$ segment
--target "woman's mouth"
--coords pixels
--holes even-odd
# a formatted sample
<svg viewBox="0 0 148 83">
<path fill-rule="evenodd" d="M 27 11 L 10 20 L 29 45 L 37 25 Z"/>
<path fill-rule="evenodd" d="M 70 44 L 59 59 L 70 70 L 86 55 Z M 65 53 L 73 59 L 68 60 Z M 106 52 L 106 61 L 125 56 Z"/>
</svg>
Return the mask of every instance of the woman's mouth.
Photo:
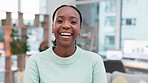
<svg viewBox="0 0 148 83">
<path fill-rule="evenodd" d="M 72 35 L 71 33 L 66 32 L 63 32 L 59 33 L 62 39 L 67 39 L 65 40 L 70 39 L 71 39 Z"/>
<path fill-rule="evenodd" d="M 71 35 L 73 34 L 64 32 L 59 34 L 62 36 L 73 36 Z"/>
</svg>

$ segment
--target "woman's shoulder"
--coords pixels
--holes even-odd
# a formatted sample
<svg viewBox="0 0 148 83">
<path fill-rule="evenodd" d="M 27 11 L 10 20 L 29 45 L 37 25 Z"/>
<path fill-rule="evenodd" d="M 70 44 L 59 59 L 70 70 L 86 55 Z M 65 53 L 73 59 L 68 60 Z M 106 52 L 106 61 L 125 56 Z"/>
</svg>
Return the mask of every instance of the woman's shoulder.
<svg viewBox="0 0 148 83">
<path fill-rule="evenodd" d="M 39 59 L 40 60 L 44 58 L 46 58 L 46 56 L 48 53 L 49 49 L 46 50 L 41 52 L 35 53 L 29 56 L 29 59 L 38 60 Z"/>
<path fill-rule="evenodd" d="M 96 53 L 91 51 L 86 50 L 81 48 L 81 49 L 83 52 L 83 54 L 94 56 L 97 56 L 100 55 Z"/>
<path fill-rule="evenodd" d="M 85 55 L 83 56 L 88 57 L 94 59 L 102 59 L 102 57 L 97 53 L 90 51 L 82 49 L 83 53 L 82 51 L 82 55 Z"/>
</svg>

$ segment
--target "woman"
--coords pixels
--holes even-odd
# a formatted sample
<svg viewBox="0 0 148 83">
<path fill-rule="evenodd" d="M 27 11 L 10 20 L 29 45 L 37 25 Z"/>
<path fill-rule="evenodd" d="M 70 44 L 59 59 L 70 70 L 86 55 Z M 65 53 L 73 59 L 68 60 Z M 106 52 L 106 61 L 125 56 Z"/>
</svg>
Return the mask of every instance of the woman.
<svg viewBox="0 0 148 83">
<path fill-rule="evenodd" d="M 84 50 L 77 46 L 76 45 L 75 43 L 77 38 L 80 34 L 80 30 L 82 19 L 82 18 L 81 14 L 79 10 L 73 6 L 67 5 L 63 5 L 59 7 L 58 7 L 53 14 L 53 18 L 52 31 L 54 34 L 56 41 L 56 46 L 53 46 L 42 52 L 31 56 L 27 62 L 26 68 L 25 71 L 24 83 L 107 83 L 106 74 L 103 62 L 101 58 L 98 54 Z"/>
</svg>

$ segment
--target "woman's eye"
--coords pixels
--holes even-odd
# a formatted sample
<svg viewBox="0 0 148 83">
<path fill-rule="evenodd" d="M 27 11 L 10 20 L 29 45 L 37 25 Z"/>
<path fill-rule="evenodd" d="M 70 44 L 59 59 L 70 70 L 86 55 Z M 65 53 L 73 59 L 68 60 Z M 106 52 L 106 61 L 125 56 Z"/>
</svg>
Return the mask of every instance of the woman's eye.
<svg viewBox="0 0 148 83">
<path fill-rule="evenodd" d="M 75 21 L 71 21 L 71 24 L 76 24 L 78 22 Z"/>
<path fill-rule="evenodd" d="M 57 20 L 57 23 L 62 23 L 64 21 L 61 20 Z"/>
</svg>

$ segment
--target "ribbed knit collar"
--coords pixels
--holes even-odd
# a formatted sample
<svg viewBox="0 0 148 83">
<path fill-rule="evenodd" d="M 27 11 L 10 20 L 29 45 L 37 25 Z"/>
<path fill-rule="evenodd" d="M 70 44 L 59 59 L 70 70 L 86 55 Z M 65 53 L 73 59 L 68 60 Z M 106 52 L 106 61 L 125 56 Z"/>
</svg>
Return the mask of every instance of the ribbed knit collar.
<svg viewBox="0 0 148 83">
<path fill-rule="evenodd" d="M 52 48 L 51 46 L 48 50 L 49 53 L 47 54 L 51 54 L 49 55 L 51 60 L 56 63 L 59 64 L 64 64 L 62 65 L 66 64 L 65 65 L 71 64 L 78 60 L 82 53 L 83 52 L 82 49 L 77 46 L 76 48 L 77 48 L 74 54 L 68 57 L 61 57 L 55 54 L 55 53 Z"/>
</svg>

